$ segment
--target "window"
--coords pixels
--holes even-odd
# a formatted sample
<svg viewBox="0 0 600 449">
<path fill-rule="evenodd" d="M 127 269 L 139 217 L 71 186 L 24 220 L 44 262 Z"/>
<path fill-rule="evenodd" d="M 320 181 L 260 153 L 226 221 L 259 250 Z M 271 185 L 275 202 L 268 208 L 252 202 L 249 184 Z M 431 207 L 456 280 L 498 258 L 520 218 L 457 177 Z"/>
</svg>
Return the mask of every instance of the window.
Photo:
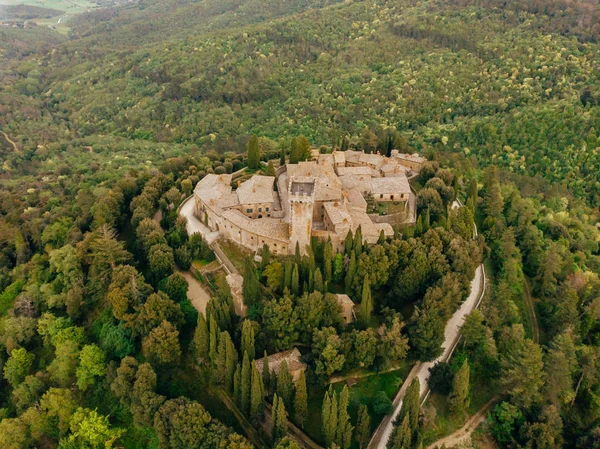
<svg viewBox="0 0 600 449">
<path fill-rule="evenodd" d="M 380 199 L 384 198 L 383 197 L 383 194 L 380 194 Z"/>
<path fill-rule="evenodd" d="M 262 208 L 260 206 L 258 209 L 258 212 L 262 212 Z"/>
<path fill-rule="evenodd" d="M 251 209 L 247 209 L 247 213 L 251 213 L 254 211 Z"/>
<path fill-rule="evenodd" d="M 269 207 L 266 207 L 265 209 L 268 213 L 269 211 Z"/>
<path fill-rule="evenodd" d="M 394 200 L 394 195 L 392 195 L 390 196 L 391 200 Z"/>
</svg>

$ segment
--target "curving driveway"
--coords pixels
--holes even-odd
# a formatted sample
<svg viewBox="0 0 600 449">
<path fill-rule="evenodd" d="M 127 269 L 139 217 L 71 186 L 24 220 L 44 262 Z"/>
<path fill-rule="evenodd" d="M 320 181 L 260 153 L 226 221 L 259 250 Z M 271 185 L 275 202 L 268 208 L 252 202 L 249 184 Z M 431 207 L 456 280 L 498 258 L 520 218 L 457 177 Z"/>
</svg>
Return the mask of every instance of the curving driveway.
<svg viewBox="0 0 600 449">
<path fill-rule="evenodd" d="M 460 338 L 460 330 L 466 316 L 478 306 L 485 290 L 485 273 L 483 263 L 476 270 L 471 286 L 470 294 L 446 324 L 442 355 L 433 361 L 423 363 L 419 362 L 412 369 L 393 402 L 394 409 L 393 414 L 385 417 L 373 435 L 368 447 L 370 449 L 385 449 L 394 427 L 394 421 L 402 406 L 402 401 L 408 387 L 417 376 L 420 382 L 420 392 L 423 404 L 427 399 L 429 392 L 428 380 L 430 375 L 429 369 L 438 362 L 447 361 L 451 356 Z M 452 207 L 462 207 L 461 203 L 455 202 Z M 475 237 L 478 231 L 475 229 Z"/>
</svg>

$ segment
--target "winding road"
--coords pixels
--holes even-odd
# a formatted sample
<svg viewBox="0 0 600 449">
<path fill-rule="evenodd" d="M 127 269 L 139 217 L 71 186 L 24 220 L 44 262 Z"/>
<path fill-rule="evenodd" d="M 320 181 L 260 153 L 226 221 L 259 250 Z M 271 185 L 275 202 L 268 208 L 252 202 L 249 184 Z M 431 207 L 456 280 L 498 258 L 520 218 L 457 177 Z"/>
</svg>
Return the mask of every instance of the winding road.
<svg viewBox="0 0 600 449">
<path fill-rule="evenodd" d="M 8 143 L 11 144 L 16 154 L 17 153 L 19 152 L 17 144 L 9 138 L 9 137 L 5 132 L 1 131 L 0 132 Z"/>
<path fill-rule="evenodd" d="M 412 369 L 393 402 L 394 410 L 392 414 L 384 418 L 373 435 L 368 447 L 370 449 L 385 449 L 394 427 L 394 421 L 401 408 L 404 395 L 408 387 L 416 377 L 420 380 L 420 392 L 423 404 L 427 399 L 429 394 L 428 380 L 430 375 L 429 370 L 435 363 L 448 361 L 460 339 L 460 330 L 466 316 L 479 306 L 485 290 L 485 271 L 482 263 L 476 270 L 474 278 L 471 283 L 470 294 L 446 324 L 442 355 L 430 362 L 419 362 Z M 455 202 L 452 207 L 464 207 L 461 203 Z M 477 236 L 477 229 L 475 228 L 473 236 Z"/>
</svg>

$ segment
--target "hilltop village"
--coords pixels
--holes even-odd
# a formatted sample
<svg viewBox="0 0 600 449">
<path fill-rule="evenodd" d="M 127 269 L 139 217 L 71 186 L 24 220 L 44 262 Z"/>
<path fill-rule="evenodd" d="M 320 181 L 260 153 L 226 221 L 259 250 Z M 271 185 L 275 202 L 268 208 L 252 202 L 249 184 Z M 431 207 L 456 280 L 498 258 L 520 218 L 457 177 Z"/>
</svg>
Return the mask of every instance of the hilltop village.
<svg viewBox="0 0 600 449">
<path fill-rule="evenodd" d="M 419 170 L 426 160 L 418 155 L 403 154 L 394 149 L 389 157 L 357 151 L 335 151 L 330 154 L 321 154 L 316 150 L 312 150 L 312 160 L 293 164 L 287 163 L 276 170 L 276 176 L 255 175 L 233 188 L 231 174 L 207 174 L 196 186 L 194 192 L 196 217 L 212 230 L 218 231 L 227 238 L 254 252 L 267 245 L 273 254 L 293 254 L 297 244 L 304 255 L 312 237 L 332 240 L 333 249 L 340 251 L 348 231 L 356 232 L 360 225 L 364 241 L 375 244 L 382 232 L 387 237 L 393 236 L 393 224 L 415 223 L 415 197 L 407 179 Z M 393 205 L 392 213 L 384 215 L 377 213 L 377 206 L 382 203 Z"/>
</svg>

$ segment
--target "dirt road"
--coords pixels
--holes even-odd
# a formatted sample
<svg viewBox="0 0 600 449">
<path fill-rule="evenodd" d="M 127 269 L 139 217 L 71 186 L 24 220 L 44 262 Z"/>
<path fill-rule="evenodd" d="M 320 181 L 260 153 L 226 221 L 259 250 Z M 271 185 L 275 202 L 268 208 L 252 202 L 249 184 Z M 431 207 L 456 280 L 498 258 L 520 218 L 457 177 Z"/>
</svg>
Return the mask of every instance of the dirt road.
<svg viewBox="0 0 600 449">
<path fill-rule="evenodd" d="M 17 153 L 19 152 L 17 144 L 9 138 L 9 137 L 5 132 L 1 131 L 0 132 L 8 143 L 12 145 L 14 151 Z"/>
<path fill-rule="evenodd" d="M 181 274 L 186 280 L 188 284 L 188 289 L 187 294 L 188 298 L 192 304 L 198 311 L 204 315 L 206 314 L 206 309 L 207 305 L 211 298 L 202 285 L 199 281 L 194 278 L 190 272 L 181 272 Z"/>
</svg>

